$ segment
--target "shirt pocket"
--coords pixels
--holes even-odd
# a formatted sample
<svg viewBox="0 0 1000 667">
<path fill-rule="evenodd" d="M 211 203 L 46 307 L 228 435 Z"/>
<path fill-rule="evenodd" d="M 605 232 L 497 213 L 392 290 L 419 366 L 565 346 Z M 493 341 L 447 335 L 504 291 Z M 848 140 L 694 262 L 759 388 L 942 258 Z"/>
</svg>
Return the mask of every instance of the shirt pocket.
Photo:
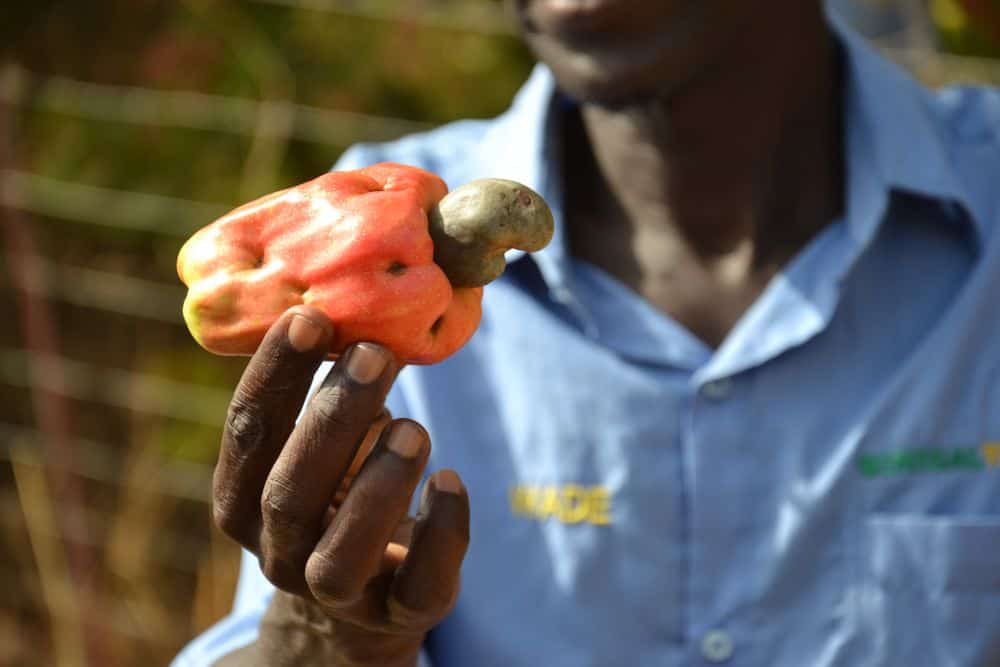
<svg viewBox="0 0 1000 667">
<path fill-rule="evenodd" d="M 865 526 L 861 589 L 858 597 L 860 614 L 859 630 L 868 640 L 865 644 L 872 664 L 888 666 L 906 664 L 940 667 L 994 667 L 1000 664 L 1000 517 L 960 517 L 899 514 L 879 514 L 868 517 Z"/>
</svg>

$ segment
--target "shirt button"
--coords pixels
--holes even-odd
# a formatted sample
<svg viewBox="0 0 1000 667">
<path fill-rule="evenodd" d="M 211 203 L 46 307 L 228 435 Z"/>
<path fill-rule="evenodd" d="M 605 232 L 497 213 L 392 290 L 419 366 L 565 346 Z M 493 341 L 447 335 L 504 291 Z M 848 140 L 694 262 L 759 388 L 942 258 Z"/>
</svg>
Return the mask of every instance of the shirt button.
<svg viewBox="0 0 1000 667">
<path fill-rule="evenodd" d="M 702 653 L 705 659 L 714 663 L 719 663 L 727 661 L 733 654 L 734 647 L 733 642 L 729 634 L 721 630 L 713 630 L 704 635 L 701 644 Z"/>
<path fill-rule="evenodd" d="M 728 378 L 720 378 L 720 379 L 708 382 L 701 386 L 701 391 L 702 395 L 707 398 L 716 400 L 725 398 L 732 392 L 734 383 L 732 379 Z"/>
</svg>

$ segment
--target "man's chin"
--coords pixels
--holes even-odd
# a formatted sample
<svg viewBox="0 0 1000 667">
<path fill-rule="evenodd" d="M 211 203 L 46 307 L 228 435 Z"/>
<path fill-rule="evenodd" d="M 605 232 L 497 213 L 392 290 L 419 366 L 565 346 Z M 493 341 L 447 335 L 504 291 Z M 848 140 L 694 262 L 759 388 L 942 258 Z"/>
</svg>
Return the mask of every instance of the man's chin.
<svg viewBox="0 0 1000 667">
<path fill-rule="evenodd" d="M 529 45 L 540 60 L 549 66 L 561 91 L 576 102 L 615 109 L 645 104 L 662 97 L 670 90 L 682 71 L 671 62 L 669 51 L 650 47 L 619 51 L 593 49 L 589 52 L 575 51 L 564 44 L 543 38 L 532 39 L 529 35 Z"/>
</svg>

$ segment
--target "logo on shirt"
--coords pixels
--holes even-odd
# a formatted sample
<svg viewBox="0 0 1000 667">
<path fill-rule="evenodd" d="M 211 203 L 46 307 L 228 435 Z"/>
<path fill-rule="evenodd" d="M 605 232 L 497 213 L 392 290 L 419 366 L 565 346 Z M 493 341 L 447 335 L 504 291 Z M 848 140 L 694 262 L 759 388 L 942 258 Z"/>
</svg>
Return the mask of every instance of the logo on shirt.
<svg viewBox="0 0 1000 667">
<path fill-rule="evenodd" d="M 611 525 L 612 496 L 608 488 L 600 485 L 590 486 L 575 484 L 563 485 L 518 485 L 511 488 L 509 495 L 510 507 L 513 514 L 518 517 L 541 521 L 552 519 L 567 524 L 587 523 L 594 525 Z"/>
<path fill-rule="evenodd" d="M 864 477 L 882 477 L 905 474 L 930 473 L 979 470 L 1000 467 L 1000 442 L 985 442 L 977 446 L 948 448 L 932 447 L 873 453 L 864 453 L 857 457 L 857 468 Z"/>
</svg>

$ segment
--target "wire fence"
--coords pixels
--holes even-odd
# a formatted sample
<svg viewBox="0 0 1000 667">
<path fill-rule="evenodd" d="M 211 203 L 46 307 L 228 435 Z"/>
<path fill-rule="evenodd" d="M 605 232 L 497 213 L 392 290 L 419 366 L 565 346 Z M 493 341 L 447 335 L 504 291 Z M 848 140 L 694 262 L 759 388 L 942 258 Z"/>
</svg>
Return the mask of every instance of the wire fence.
<svg viewBox="0 0 1000 667">
<path fill-rule="evenodd" d="M 149 86 L 100 83 L 35 70 L 9 61 L 0 70 L 0 152 L 0 211 L 4 258 L 0 274 L 0 313 L 9 323 L 0 339 L 0 392 L 6 404 L 0 414 L 0 523 L 14 567 L 0 578 L 0 665 L 103 665 L 163 663 L 189 638 L 225 613 L 232 597 L 238 551 L 212 530 L 209 519 L 212 441 L 217 438 L 239 364 L 223 361 L 212 367 L 188 340 L 180 313 L 185 290 L 170 276 L 148 269 L 158 247 L 174 249 L 197 228 L 225 212 L 236 201 L 214 202 L 114 186 L 97 178 L 72 178 L 29 164 L 10 124 L 55 115 L 88 123 L 154 130 L 165 133 L 205 132 L 207 147 L 219 136 L 243 139 L 241 194 L 261 186 L 261 174 L 275 174 L 292 141 L 329 150 L 362 141 L 381 141 L 429 128 L 429 121 L 298 104 L 279 85 L 277 97 L 253 99 L 211 92 L 166 90 Z M 493 37 L 509 37 L 512 27 L 497 3 L 396 3 L 320 0 L 248 0 L 247 4 L 284 11 L 370 20 Z M 957 81 L 1000 83 L 1000 69 L 994 61 L 947 56 L 893 45 L 886 50 L 934 84 Z M 87 234 L 92 229 L 131 235 L 123 250 L 112 252 Z M 266 71 L 287 71 L 287 63 L 263 64 Z"/>
<path fill-rule="evenodd" d="M 5 269 L 0 270 L 0 307 L 12 325 L 0 342 L 0 392 L 14 401 L 0 415 L 0 523 L 17 576 L 6 576 L 0 603 L 0 665 L 70 665 L 165 664 L 186 640 L 225 613 L 232 597 L 239 551 L 211 530 L 208 507 L 212 461 L 199 454 L 189 461 L 161 444 L 185 438 L 210 451 L 224 417 L 232 381 L 201 383 L 142 367 L 136 352 L 122 348 L 103 358 L 92 351 L 105 343 L 93 326 L 62 332 L 61 321 L 115 321 L 104 333 L 111 337 L 173 341 L 186 336 L 180 310 L 185 291 L 176 281 L 139 263 L 117 269 L 89 256 L 96 248 L 82 228 L 140 236 L 135 258 L 149 257 L 152 240 L 174 249 L 196 229 L 225 212 L 235 201 L 220 203 L 108 185 L 99 179 L 66 178 L 28 167 L 12 124 L 24 126 L 38 116 L 58 116 L 79 123 L 155 129 L 162 132 L 202 131 L 210 147 L 216 136 L 234 136 L 243 141 L 243 179 L 248 189 L 284 185 L 256 177 L 275 174 L 290 141 L 325 146 L 331 163 L 337 148 L 361 141 L 381 141 L 429 128 L 425 121 L 298 104 L 285 97 L 252 99 L 214 93 L 93 82 L 63 75 L 41 74 L 12 61 L 0 66 L 0 103 L 6 136 L 0 137 L 0 215 L 3 219 Z M 286 9 L 397 21 L 369 3 L 340 6 L 316 3 L 282 3 Z M 441 13 L 420 18 L 424 28 L 497 32 L 493 24 L 457 21 Z M 87 430 L 105 433 L 107 441 L 82 435 Z M 64 237 L 57 243 L 44 242 L 49 231 Z M 89 428 L 94 418 L 107 428 Z M 89 337 L 76 347 L 66 341 Z"/>
<path fill-rule="evenodd" d="M 252 136 L 272 136 L 340 147 L 359 141 L 381 141 L 428 129 L 427 123 L 381 115 L 317 108 L 281 100 L 255 100 L 194 91 L 165 91 L 142 87 L 92 83 L 59 76 L 40 76 L 16 64 L 7 64 L 0 75 L 0 102 L 15 106 L 27 103 L 35 110 L 109 122 L 172 128 L 192 129 Z M 290 126 L 276 122 L 260 123 L 261 117 L 291 117 Z"/>
<path fill-rule="evenodd" d="M 425 27 L 440 28 L 462 32 L 471 32 L 489 35 L 507 35 L 515 33 L 510 18 L 503 13 L 500 3 L 433 3 L 419 2 L 408 5 L 399 3 L 394 11 L 387 13 L 385 3 L 355 0 L 347 2 L 335 0 L 250 0 L 256 3 L 273 5 L 296 9 L 378 20 L 414 22 Z"/>
</svg>

